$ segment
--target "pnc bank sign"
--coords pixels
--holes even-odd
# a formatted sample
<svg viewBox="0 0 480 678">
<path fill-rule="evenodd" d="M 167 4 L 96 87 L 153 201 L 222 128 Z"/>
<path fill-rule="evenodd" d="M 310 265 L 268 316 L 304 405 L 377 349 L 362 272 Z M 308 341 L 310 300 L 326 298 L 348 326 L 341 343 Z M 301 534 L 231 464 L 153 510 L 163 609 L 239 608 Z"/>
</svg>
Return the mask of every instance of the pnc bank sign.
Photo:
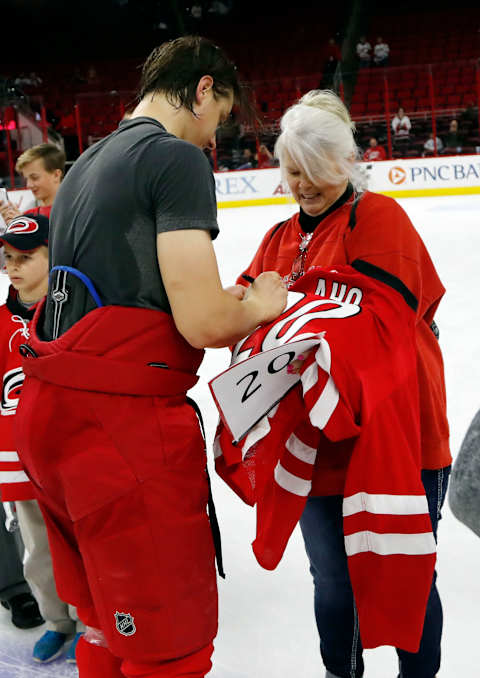
<svg viewBox="0 0 480 678">
<path fill-rule="evenodd" d="M 444 182 L 457 182 L 480 183 L 480 162 L 451 162 L 453 163 L 431 164 L 428 165 L 416 164 L 406 167 L 400 165 L 391 167 L 388 172 L 388 179 L 390 183 L 396 186 L 407 183 L 419 185 L 429 183 L 441 184 Z"/>
<path fill-rule="evenodd" d="M 404 183 L 407 177 L 407 172 L 402 167 L 396 166 L 390 169 L 388 175 L 389 180 L 392 184 L 397 185 Z"/>
</svg>

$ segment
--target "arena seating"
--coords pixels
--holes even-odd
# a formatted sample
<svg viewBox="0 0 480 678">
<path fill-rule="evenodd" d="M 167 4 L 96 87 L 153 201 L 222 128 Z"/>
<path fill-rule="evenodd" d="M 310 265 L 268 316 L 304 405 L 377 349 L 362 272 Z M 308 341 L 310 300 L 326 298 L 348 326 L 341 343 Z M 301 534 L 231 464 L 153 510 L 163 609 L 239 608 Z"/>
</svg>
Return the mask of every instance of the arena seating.
<svg viewBox="0 0 480 678">
<path fill-rule="evenodd" d="M 373 17 L 369 28 L 368 37 L 372 45 L 379 35 L 390 45 L 390 61 L 387 69 L 371 67 L 358 70 L 350 107 L 351 113 L 357 124 L 360 146 L 364 145 L 371 134 L 378 137 L 384 144 L 387 138 L 385 121 L 387 100 L 391 119 L 400 105 L 413 122 L 410 143 L 401 150 L 394 150 L 393 155 L 419 155 L 423 149 L 423 144 L 432 130 L 431 112 L 433 99 L 435 103 L 437 134 L 441 138 L 452 118 L 459 119 L 462 132 L 467 140 L 462 152 L 475 152 L 480 142 L 478 135 L 478 116 L 468 117 L 464 115 L 465 109 L 472 109 L 478 99 L 480 76 L 478 61 L 480 53 L 480 39 L 478 9 L 462 9 L 457 12 L 447 11 L 412 11 L 395 13 L 394 22 L 387 12 Z"/>
<path fill-rule="evenodd" d="M 390 45 L 391 55 L 388 69 L 371 67 L 357 70 L 353 78 L 353 92 L 347 92 L 347 102 L 358 129 L 358 142 L 362 146 L 372 132 L 386 143 L 386 99 L 390 119 L 401 105 L 413 122 L 412 144 L 403 152 L 417 153 L 431 130 L 432 94 L 438 118 L 437 132 L 440 136 L 449 120 L 459 116 L 477 100 L 480 87 L 477 59 L 480 54 L 480 36 L 477 10 L 463 9 L 453 15 L 451 11 L 398 11 L 393 22 L 387 7 L 384 13 L 371 17 L 367 37 L 373 45 L 379 35 Z M 227 49 L 244 79 L 250 83 L 255 96 L 260 116 L 267 128 L 275 129 L 283 111 L 309 89 L 320 87 L 322 80 L 322 46 L 335 31 L 338 18 L 332 9 L 330 16 L 314 7 L 303 17 L 301 26 L 292 27 L 281 13 L 263 17 L 260 5 L 256 19 L 260 30 L 253 30 L 249 23 L 212 24 L 208 36 Z M 26 87 L 25 91 L 32 101 L 40 101 L 68 126 L 56 127 L 61 134 L 74 134 L 71 114 L 76 104 L 81 117 L 83 145 L 88 144 L 113 130 L 125 112 L 133 103 L 143 55 L 138 57 L 94 63 L 97 75 L 93 83 L 84 78 L 92 64 L 88 62 L 58 63 L 41 72 L 42 87 Z M 478 146 L 478 119 L 462 120 L 462 130 L 469 139 L 466 149 Z M 6 66 L 4 71 L 15 77 L 15 66 Z M 25 66 L 25 71 L 37 70 L 34 64 Z M 268 32 L 261 29 L 268 24 Z"/>
</svg>

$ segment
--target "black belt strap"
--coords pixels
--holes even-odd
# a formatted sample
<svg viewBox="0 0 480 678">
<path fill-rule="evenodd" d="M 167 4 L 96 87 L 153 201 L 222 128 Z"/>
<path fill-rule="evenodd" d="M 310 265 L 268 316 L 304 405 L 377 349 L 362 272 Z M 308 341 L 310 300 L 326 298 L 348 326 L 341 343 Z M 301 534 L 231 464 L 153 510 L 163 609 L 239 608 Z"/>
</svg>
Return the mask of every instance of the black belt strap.
<svg viewBox="0 0 480 678">
<path fill-rule="evenodd" d="M 219 576 L 225 579 L 225 574 L 223 566 L 223 561 L 221 539 L 221 535 L 212 494 L 210 476 L 209 477 L 208 467 L 206 467 L 206 473 L 209 493 L 208 498 L 208 513 L 212 534 L 215 549 L 217 568 Z M 206 435 L 203 420 L 200 409 L 195 401 L 191 398 L 187 396 L 186 400 L 193 408 L 198 418 L 205 444 L 205 452 L 206 450 Z"/>
</svg>

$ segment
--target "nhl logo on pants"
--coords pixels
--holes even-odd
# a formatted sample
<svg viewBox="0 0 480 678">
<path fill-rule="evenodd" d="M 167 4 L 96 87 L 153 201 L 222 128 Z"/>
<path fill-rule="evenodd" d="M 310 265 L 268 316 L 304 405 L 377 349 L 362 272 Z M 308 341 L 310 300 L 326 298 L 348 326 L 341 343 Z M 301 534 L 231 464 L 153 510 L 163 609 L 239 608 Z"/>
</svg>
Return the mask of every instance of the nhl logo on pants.
<svg viewBox="0 0 480 678">
<path fill-rule="evenodd" d="M 136 628 L 134 622 L 134 618 L 129 613 L 125 613 L 116 611 L 115 614 L 116 623 L 116 627 L 119 633 L 125 636 L 130 636 L 136 633 Z"/>
</svg>

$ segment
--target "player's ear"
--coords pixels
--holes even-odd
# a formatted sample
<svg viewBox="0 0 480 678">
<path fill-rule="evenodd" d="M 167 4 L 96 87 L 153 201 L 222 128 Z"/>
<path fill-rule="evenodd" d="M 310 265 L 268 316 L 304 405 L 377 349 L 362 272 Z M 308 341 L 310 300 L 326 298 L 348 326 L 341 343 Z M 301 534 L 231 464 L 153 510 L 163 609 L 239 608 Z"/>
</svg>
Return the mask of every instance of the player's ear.
<svg viewBox="0 0 480 678">
<path fill-rule="evenodd" d="M 213 85 L 213 77 L 209 75 L 205 75 L 200 78 L 196 90 L 196 99 L 198 104 L 202 104 L 208 97 L 212 89 Z"/>
</svg>

